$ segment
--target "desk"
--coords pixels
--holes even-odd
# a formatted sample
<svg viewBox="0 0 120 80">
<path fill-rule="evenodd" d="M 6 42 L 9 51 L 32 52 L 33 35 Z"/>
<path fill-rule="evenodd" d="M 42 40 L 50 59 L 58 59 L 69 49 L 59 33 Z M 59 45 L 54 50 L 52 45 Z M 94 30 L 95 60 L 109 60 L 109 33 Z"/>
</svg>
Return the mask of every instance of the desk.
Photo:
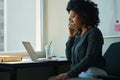
<svg viewBox="0 0 120 80">
<path fill-rule="evenodd" d="M 29 69 L 31 68 L 35 69 L 35 67 L 37 72 L 41 72 L 42 71 L 37 71 L 37 69 L 41 68 L 45 68 L 51 73 L 48 75 L 44 72 L 47 76 L 46 75 L 46 79 L 37 79 L 40 80 L 47 80 L 47 78 L 51 76 L 56 75 L 59 73 L 58 70 L 59 66 L 67 66 L 68 65 L 69 67 L 70 64 L 71 63 L 66 60 L 48 61 L 34 62 L 29 59 L 23 59 L 23 61 L 21 62 L 1 62 L 0 64 L 0 68 L 4 69 L 6 71 L 10 72 L 10 80 L 26 80 L 22 78 L 18 79 L 18 71 L 25 69 Z M 35 73 L 33 71 L 33 74 L 37 74 Z M 30 78 L 32 74 L 32 73 L 31 73 Z M 27 70 L 23 70 L 25 71 Z M 48 69 L 49 68 L 51 69 Z"/>
</svg>

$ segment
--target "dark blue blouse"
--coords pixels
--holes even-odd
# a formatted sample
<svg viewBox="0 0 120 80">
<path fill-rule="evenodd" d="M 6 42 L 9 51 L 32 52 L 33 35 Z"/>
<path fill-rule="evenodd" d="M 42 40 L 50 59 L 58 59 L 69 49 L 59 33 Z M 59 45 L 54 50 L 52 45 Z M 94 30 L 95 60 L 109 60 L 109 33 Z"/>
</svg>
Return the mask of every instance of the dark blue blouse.
<svg viewBox="0 0 120 80">
<path fill-rule="evenodd" d="M 67 72 L 67 73 L 69 77 L 76 76 L 81 73 L 81 72 L 86 70 L 90 67 L 93 67 L 104 68 L 105 62 L 102 56 L 102 47 L 104 42 L 102 33 L 101 32 L 97 27 L 92 27 L 94 28 L 87 29 L 87 31 L 82 35 L 84 36 L 80 37 L 81 31 L 78 32 L 75 37 L 69 37 L 69 38 L 66 44 L 66 55 L 68 60 L 71 61 L 73 66 L 70 71 Z"/>
</svg>

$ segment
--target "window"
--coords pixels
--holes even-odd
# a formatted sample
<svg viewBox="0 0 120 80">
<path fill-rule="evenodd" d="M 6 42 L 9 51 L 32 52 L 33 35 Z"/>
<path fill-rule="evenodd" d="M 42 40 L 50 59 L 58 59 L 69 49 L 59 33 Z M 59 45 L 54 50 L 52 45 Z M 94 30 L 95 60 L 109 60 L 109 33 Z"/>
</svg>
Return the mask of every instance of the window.
<svg viewBox="0 0 120 80">
<path fill-rule="evenodd" d="M 4 49 L 4 28 L 3 26 L 4 22 L 4 18 L 3 20 L 4 14 L 3 16 L 4 12 L 4 3 L 3 5 L 4 1 L 2 0 L 0 0 L 0 51 L 3 51 Z"/>
<path fill-rule="evenodd" d="M 42 32 L 43 22 L 42 24 L 43 21 L 43 17 L 42 19 L 43 15 L 43 0 L 36 0 L 36 49 L 37 51 L 41 51 L 42 47 L 42 43 L 41 45 L 42 41 L 41 37 L 42 39 Z"/>
<path fill-rule="evenodd" d="M 24 51 L 25 49 L 22 43 L 22 41 L 27 41 L 31 42 L 32 45 L 35 50 L 40 51 L 41 51 L 42 47 L 40 46 L 42 46 L 41 41 L 42 43 L 42 31 L 41 33 L 42 29 L 42 24 L 43 26 L 42 22 L 43 22 L 41 17 L 43 13 L 42 14 L 43 10 L 43 0 L 11 0 L 13 1 L 9 0 L 4 0 L 4 30 L 4 45 L 3 45 L 5 53 L 6 52 L 13 51 L 17 52 L 15 51 Z"/>
</svg>

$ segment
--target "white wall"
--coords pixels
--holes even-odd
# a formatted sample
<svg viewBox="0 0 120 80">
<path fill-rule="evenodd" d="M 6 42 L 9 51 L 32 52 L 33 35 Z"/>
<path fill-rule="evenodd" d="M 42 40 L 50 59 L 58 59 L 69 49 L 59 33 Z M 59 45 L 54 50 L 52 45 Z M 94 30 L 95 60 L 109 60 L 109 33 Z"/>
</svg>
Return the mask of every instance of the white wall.
<svg viewBox="0 0 120 80">
<path fill-rule="evenodd" d="M 67 28 L 68 20 L 68 14 L 66 10 L 66 8 L 67 2 L 70 0 L 45 0 L 45 15 L 44 13 L 45 23 L 44 25 L 45 29 L 45 41 L 46 43 L 51 41 L 51 40 L 53 41 L 54 51 L 54 55 L 59 56 L 65 56 L 65 43 L 68 37 L 68 32 Z M 111 43 L 114 42 L 120 41 L 120 38 L 118 37 L 119 38 L 115 37 L 117 38 L 112 37 L 114 38 L 105 38 L 105 41 L 103 49 L 103 54 Z M 105 7 L 104 5 L 106 5 L 109 3 L 106 1 L 101 0 L 104 2 L 100 3 L 101 5 L 103 4 L 103 7 Z M 108 13 L 112 11 L 111 10 L 110 8 L 109 11 L 107 11 L 107 14 L 105 13 L 107 16 L 108 14 Z M 97 0 L 93 0 L 96 2 L 97 2 Z M 109 0 L 109 2 L 113 2 L 110 0 Z M 106 25 L 105 27 L 107 27 Z"/>
<path fill-rule="evenodd" d="M 44 43 L 47 43 L 51 41 L 53 41 L 54 53 L 54 55 L 61 56 L 65 56 L 65 43 L 67 39 L 68 35 L 67 24 L 68 26 L 68 14 L 66 10 L 66 4 L 68 0 L 44 0 L 45 2 L 45 15 L 44 13 L 45 23 L 44 25 L 45 29 L 45 36 L 46 42 Z"/>
<path fill-rule="evenodd" d="M 114 8 L 115 10 L 114 5 L 115 7 L 114 3 L 115 5 L 114 1 L 115 2 L 114 0 L 91 0 L 98 4 L 99 11 L 100 23 L 99 27 L 103 33 L 104 36 L 113 36 L 117 35 L 117 32 L 114 31 L 114 21 L 115 16 L 114 12 L 115 14 Z"/>
</svg>

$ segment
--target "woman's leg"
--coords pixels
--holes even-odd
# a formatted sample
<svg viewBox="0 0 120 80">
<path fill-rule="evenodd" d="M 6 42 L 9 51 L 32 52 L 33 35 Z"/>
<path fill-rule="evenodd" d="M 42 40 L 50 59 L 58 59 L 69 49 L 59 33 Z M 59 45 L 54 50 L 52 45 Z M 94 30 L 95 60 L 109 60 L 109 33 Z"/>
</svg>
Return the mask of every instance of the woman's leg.
<svg viewBox="0 0 120 80">
<path fill-rule="evenodd" d="M 82 71 L 79 75 L 79 77 L 86 78 L 94 78 L 94 76 L 100 75 L 107 76 L 107 72 L 102 69 L 94 67 L 90 67 L 87 71 L 83 72 Z"/>
<path fill-rule="evenodd" d="M 55 80 L 56 76 L 51 76 L 53 77 L 48 78 L 48 80 Z"/>
<path fill-rule="evenodd" d="M 84 78 L 77 77 L 68 79 L 66 80 L 101 80 L 101 79 L 89 78 Z M 54 77 L 51 77 L 47 80 L 55 80 L 56 76 L 52 76 Z"/>
<path fill-rule="evenodd" d="M 75 78 L 72 78 L 66 80 L 83 80 L 78 77 Z M 56 76 L 52 76 L 54 77 L 51 77 L 47 80 L 55 80 Z"/>
</svg>

